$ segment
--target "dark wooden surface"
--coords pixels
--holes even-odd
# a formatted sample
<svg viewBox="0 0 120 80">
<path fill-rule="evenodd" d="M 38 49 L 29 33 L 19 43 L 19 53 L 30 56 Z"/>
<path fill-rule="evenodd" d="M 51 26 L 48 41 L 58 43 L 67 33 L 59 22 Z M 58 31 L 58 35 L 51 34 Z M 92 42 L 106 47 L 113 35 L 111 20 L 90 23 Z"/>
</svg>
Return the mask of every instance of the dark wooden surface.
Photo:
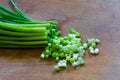
<svg viewBox="0 0 120 80">
<path fill-rule="evenodd" d="M 102 41 L 101 42 L 98 46 L 100 49 L 100 54 L 97 56 L 92 56 L 88 54 L 87 54 L 85 58 L 86 64 L 83 66 L 79 66 L 75 68 L 73 68 L 70 64 L 67 69 L 63 70 L 58 73 L 55 72 L 53 68 L 55 64 L 56 63 L 52 60 L 40 60 L 39 56 L 43 50 L 41 49 L 0 49 L 0 80 L 120 80 L 120 0 L 15 0 L 16 4 L 27 14 L 33 18 L 37 20 L 50 20 L 54 19 L 59 21 L 59 28 L 62 32 L 62 36 L 63 35 L 67 34 L 70 27 L 72 26 L 76 28 L 82 34 L 82 38 L 84 41 L 89 37 L 93 37 L 98 38 Z M 10 8 L 8 0 L 0 0 L 0 3 Z"/>
</svg>

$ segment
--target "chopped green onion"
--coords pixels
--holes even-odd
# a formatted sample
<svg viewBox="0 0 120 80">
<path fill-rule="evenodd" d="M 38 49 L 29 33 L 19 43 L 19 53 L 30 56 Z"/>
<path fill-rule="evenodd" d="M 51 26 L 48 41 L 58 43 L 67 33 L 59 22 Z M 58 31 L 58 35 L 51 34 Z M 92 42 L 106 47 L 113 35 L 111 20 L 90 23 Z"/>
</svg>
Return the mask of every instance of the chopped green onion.
<svg viewBox="0 0 120 80">
<path fill-rule="evenodd" d="M 54 70 L 59 71 L 60 69 L 61 68 L 57 65 L 53 67 L 56 69 Z"/>
</svg>

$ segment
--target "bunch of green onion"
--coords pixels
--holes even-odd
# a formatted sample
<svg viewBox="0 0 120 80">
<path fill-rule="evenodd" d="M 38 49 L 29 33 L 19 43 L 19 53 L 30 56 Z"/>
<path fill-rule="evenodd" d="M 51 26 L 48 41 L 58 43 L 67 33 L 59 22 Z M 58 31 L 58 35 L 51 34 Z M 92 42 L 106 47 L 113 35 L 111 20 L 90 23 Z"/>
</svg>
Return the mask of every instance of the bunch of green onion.
<svg viewBox="0 0 120 80">
<path fill-rule="evenodd" d="M 37 47 L 45 47 L 48 43 L 50 40 L 51 39 L 60 34 L 60 33 L 61 32 L 56 30 L 58 23 L 59 22 L 53 21 L 37 21 L 33 20 L 24 13 L 17 7 L 13 1 L 14 0 L 9 0 L 13 7 L 14 7 L 14 11 L 5 7 L 6 6 L 0 5 L 0 47 L 5 48 L 26 48 L 30 47 L 28 48 Z"/>
</svg>

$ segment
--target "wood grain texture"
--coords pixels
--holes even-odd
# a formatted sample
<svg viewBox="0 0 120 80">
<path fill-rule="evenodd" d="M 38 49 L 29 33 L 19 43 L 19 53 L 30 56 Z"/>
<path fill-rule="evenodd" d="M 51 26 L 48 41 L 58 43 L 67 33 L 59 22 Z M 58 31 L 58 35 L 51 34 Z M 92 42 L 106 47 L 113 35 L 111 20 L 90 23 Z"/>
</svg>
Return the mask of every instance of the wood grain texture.
<svg viewBox="0 0 120 80">
<path fill-rule="evenodd" d="M 59 26 L 58 28 L 62 31 L 62 35 L 66 35 L 67 34 L 70 27 L 73 26 L 82 34 L 82 38 L 84 41 L 89 37 L 93 37 L 98 38 L 102 41 L 101 42 L 98 46 L 100 49 L 100 54 L 97 56 L 92 56 L 88 53 L 85 57 L 86 64 L 83 66 L 79 66 L 75 68 L 74 68 L 70 65 L 69 64 L 68 68 L 57 73 L 53 70 L 55 63 L 53 60 L 40 60 L 39 56 L 43 50 L 44 49 L 0 49 L 0 80 L 120 80 L 120 61 L 120 10 L 120 0 L 15 0 L 16 4 L 27 14 L 33 18 L 37 20 L 42 20 L 40 21 L 47 20 L 52 20 L 54 19 L 59 21 Z M 10 8 L 8 0 L 0 0 L 0 4 L 2 4 Z"/>
</svg>

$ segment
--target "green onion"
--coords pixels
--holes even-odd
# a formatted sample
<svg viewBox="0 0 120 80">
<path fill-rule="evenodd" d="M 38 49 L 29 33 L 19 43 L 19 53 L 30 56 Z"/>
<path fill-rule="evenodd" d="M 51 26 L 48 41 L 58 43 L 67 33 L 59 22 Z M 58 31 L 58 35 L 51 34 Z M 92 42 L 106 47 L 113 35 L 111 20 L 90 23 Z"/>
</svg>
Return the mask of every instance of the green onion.
<svg viewBox="0 0 120 80">
<path fill-rule="evenodd" d="M 38 40 L 36 41 L 41 40 L 47 40 L 47 36 L 31 36 L 27 37 L 29 36 L 25 37 L 19 37 L 7 36 L 3 35 L 5 36 L 0 36 L 0 40 L 5 40 L 18 41 L 29 41 Z"/>
<path fill-rule="evenodd" d="M 60 69 L 60 67 L 56 65 L 55 67 L 54 67 L 56 71 L 59 71 Z"/>
<path fill-rule="evenodd" d="M 0 10 L 4 11 L 6 13 L 16 16 L 18 16 L 18 14 L 11 10 L 2 5 L 0 5 Z"/>
<path fill-rule="evenodd" d="M 0 48 L 39 48 L 47 46 L 45 45 L 33 45 L 35 46 L 31 45 L 33 46 L 28 45 L 30 46 L 22 45 L 12 45 L 4 44 L 0 44 Z"/>
<path fill-rule="evenodd" d="M 36 45 L 47 44 L 49 42 L 45 41 L 21 41 L 23 42 L 19 41 L 15 41 L 5 40 L 0 40 L 0 44 L 9 44 L 22 45 Z"/>
<path fill-rule="evenodd" d="M 32 19 L 22 12 L 16 5 L 13 1 L 14 0 L 10 0 L 10 2 L 13 6 L 16 12 L 22 17 L 28 20 L 28 21 L 32 21 Z"/>
<path fill-rule="evenodd" d="M 48 33 L 44 32 L 46 33 L 31 33 L 19 32 L 8 31 L 6 30 L 0 29 L 0 34 L 2 35 L 15 36 L 42 36 L 40 35 L 44 36 Z"/>
<path fill-rule="evenodd" d="M 14 26 L 10 25 L 5 25 L 1 23 L 0 24 L 0 29 L 4 29 L 9 30 L 23 32 L 32 32 L 30 33 L 35 32 L 44 33 L 46 31 L 46 27 L 28 27 L 30 28 L 26 27 L 22 27 L 22 24 L 21 27 Z"/>
</svg>

